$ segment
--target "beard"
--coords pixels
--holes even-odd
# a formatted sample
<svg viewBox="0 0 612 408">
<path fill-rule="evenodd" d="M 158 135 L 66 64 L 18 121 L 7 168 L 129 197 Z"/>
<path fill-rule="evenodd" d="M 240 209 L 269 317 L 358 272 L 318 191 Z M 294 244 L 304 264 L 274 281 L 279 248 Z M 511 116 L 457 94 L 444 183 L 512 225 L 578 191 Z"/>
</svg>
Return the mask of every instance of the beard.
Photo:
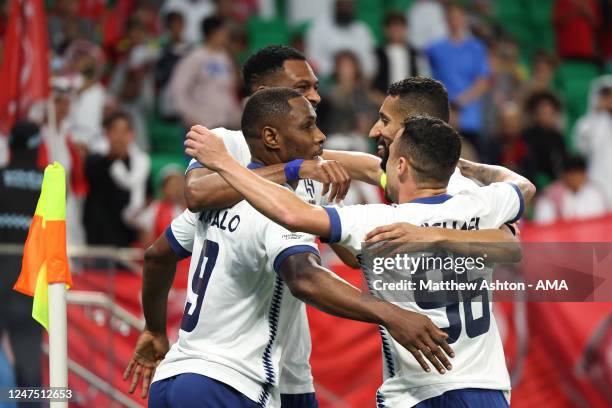
<svg viewBox="0 0 612 408">
<path fill-rule="evenodd" d="M 389 148 L 386 142 L 382 138 L 379 138 L 378 145 L 383 148 L 382 149 L 382 153 L 381 151 L 379 155 L 381 159 L 381 161 L 380 166 L 382 170 L 386 172 L 386 167 L 389 157 Z"/>
</svg>

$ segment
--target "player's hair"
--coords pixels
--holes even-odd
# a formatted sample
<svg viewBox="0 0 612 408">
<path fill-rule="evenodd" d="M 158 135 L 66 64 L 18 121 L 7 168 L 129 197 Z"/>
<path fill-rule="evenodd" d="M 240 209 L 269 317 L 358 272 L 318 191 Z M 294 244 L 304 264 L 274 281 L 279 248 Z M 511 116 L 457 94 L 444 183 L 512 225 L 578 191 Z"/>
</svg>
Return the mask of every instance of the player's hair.
<svg viewBox="0 0 612 408">
<path fill-rule="evenodd" d="M 225 18 L 217 16 L 209 16 L 211 17 L 204 18 L 201 23 L 201 32 L 204 38 L 204 39 L 208 39 L 216 32 L 220 29 L 224 27 L 227 21 Z"/>
<path fill-rule="evenodd" d="M 246 139 L 250 138 L 259 139 L 261 136 L 261 131 L 264 126 L 272 126 L 282 121 L 291 110 L 292 108 L 289 102 L 291 99 L 303 97 L 298 91 L 288 88 L 277 87 L 263 89 L 252 95 L 248 100 L 244 108 L 241 121 L 241 128 Z"/>
<path fill-rule="evenodd" d="M 414 179 L 415 183 L 434 183 L 447 184 L 459 160 L 461 149 L 461 143 L 458 133 L 449 125 L 440 119 L 424 116 L 416 116 L 407 119 L 404 124 L 404 129 L 397 146 L 399 155 L 408 159 L 415 173 Z"/>
<path fill-rule="evenodd" d="M 130 115 L 122 111 L 116 111 L 107 115 L 103 120 L 102 126 L 107 132 L 114 123 L 120 120 L 126 121 L 131 129 L 133 128 L 133 123 Z"/>
<path fill-rule="evenodd" d="M 288 60 L 296 60 L 305 61 L 306 59 L 304 55 L 292 47 L 281 45 L 271 45 L 259 50 L 248 58 L 243 65 L 242 70 L 245 86 L 248 92 L 252 93 L 258 85 L 262 83 L 263 79 L 272 74 L 284 70 L 283 63 Z"/>
<path fill-rule="evenodd" d="M 388 89 L 387 95 L 395 97 L 399 97 L 399 105 L 400 113 L 406 117 L 423 115 L 441 119 L 447 123 L 449 119 L 449 105 L 448 94 L 445 88 L 441 82 L 430 78 L 417 76 L 408 78 L 391 84 Z"/>
</svg>

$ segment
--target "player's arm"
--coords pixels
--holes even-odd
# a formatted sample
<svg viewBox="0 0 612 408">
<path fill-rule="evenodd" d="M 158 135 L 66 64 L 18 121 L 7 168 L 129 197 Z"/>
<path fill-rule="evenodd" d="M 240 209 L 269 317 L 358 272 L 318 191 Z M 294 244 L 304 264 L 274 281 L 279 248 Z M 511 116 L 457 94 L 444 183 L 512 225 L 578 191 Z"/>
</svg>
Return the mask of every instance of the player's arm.
<svg viewBox="0 0 612 408">
<path fill-rule="evenodd" d="M 379 157 L 370 154 L 358 152 L 353 152 L 330 150 L 324 150 L 322 155 L 325 160 L 333 160 L 341 163 L 352 179 L 359 180 L 374 185 L 379 186 L 383 172 L 380 166 L 381 160 Z"/>
<path fill-rule="evenodd" d="M 465 177 L 473 179 L 483 185 L 488 185 L 497 182 L 507 182 L 516 185 L 520 191 L 526 203 L 530 203 L 536 192 L 536 187 L 526 178 L 506 168 L 501 166 L 482 164 L 460 159 L 458 165 L 461 172 Z"/>
<path fill-rule="evenodd" d="M 431 371 L 423 355 L 427 358 L 441 374 L 452 367 L 445 354 L 454 357 L 454 353 L 446 342 L 447 334 L 434 325 L 428 317 L 402 309 L 390 303 L 379 300 L 368 294 L 361 291 L 320 265 L 319 258 L 311 253 L 299 253 L 288 257 L 281 263 L 278 271 L 295 297 L 329 314 L 344 318 L 376 324 L 386 327 L 390 334 L 415 357 L 425 371 Z"/>
<path fill-rule="evenodd" d="M 133 354 L 123 375 L 123 379 L 128 380 L 132 375 L 132 380 L 128 392 L 133 393 L 139 381 L 140 376 L 142 376 L 142 390 L 141 397 L 146 398 L 154 370 L 167 353 L 169 346 L 166 330 L 167 302 L 169 291 L 172 285 L 179 257 L 171 247 L 164 233 L 145 251 L 142 292 L 142 301 L 145 320 L 145 328 L 139 337 Z"/>
<path fill-rule="evenodd" d="M 510 227 L 505 225 L 498 229 L 473 230 L 469 231 L 432 227 L 422 227 L 407 223 L 395 223 L 375 228 L 365 236 L 365 243 L 372 244 L 383 241 L 398 243 L 419 243 L 442 249 L 454 253 L 465 256 L 481 256 L 486 253 L 488 262 L 494 263 L 498 262 L 511 263 L 520 261 L 522 257 L 522 249 L 519 241 Z"/>
<path fill-rule="evenodd" d="M 326 211 L 323 207 L 311 205 L 303 201 L 287 189 L 263 178 L 241 165 L 228 154 L 222 139 L 206 128 L 200 127 L 199 131 L 190 131 L 185 142 L 186 153 L 217 173 L 255 208 L 270 219 L 292 231 L 301 231 L 328 238 L 330 234 L 331 224 Z"/>
</svg>

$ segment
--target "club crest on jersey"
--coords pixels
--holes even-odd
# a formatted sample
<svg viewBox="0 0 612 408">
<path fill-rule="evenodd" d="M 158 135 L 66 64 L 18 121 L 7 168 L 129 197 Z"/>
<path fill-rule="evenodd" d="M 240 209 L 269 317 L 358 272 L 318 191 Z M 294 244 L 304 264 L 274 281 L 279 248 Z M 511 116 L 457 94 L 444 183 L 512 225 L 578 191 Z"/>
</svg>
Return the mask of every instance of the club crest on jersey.
<svg viewBox="0 0 612 408">
<path fill-rule="evenodd" d="M 240 223 L 240 216 L 236 214 L 232 216 L 229 214 L 229 210 L 208 210 L 210 211 L 203 212 L 200 216 L 200 221 L 204 224 L 209 224 L 208 227 L 216 227 L 222 230 L 228 230 L 233 233 L 238 227 Z"/>
</svg>

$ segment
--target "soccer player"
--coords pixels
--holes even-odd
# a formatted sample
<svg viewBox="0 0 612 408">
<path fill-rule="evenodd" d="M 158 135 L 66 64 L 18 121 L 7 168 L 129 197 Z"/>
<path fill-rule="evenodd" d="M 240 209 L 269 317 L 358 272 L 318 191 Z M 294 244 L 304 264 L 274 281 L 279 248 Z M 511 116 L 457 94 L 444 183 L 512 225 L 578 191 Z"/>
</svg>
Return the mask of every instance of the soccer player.
<svg viewBox="0 0 612 408">
<path fill-rule="evenodd" d="M 315 234 L 332 242 L 338 242 L 360 255 L 363 237 L 375 227 L 400 221 L 418 225 L 461 225 L 475 218 L 478 228 L 498 228 L 506 222 L 515 222 L 535 193 L 535 187 L 525 178 L 502 167 L 478 165 L 481 177 L 493 183 L 486 187 L 464 190 L 450 196 L 447 191 L 448 182 L 458 163 L 461 146 L 458 134 L 442 120 L 426 117 L 413 117 L 406 121 L 388 148 L 386 196 L 398 206 L 376 205 L 359 205 L 340 208 L 316 206 L 303 202 L 278 186 L 257 176 L 228 157 L 222 142 L 214 133 L 198 128 L 189 132 L 185 152 L 218 173 L 264 215 L 293 231 Z M 444 326 L 457 353 L 453 369 L 444 376 L 424 374 L 411 355 L 425 368 L 419 352 L 412 346 L 405 348 L 398 343 L 393 333 L 383 333 L 383 346 L 389 335 L 384 360 L 384 382 L 377 394 L 377 407 L 468 407 L 475 408 L 508 407 L 510 380 L 505 364 L 502 344 L 485 291 L 482 303 L 460 302 L 432 308 L 431 304 L 403 302 L 403 308 L 426 314 L 440 327 Z M 310 254 L 299 254 L 286 261 L 281 269 L 290 268 L 308 273 L 316 259 Z M 475 319 L 472 309 L 481 305 L 481 317 Z"/>
<path fill-rule="evenodd" d="M 198 217 L 189 278 L 191 285 L 178 339 L 156 369 L 149 400 L 150 407 L 255 407 L 280 406 L 279 373 L 285 348 L 293 346 L 286 343 L 303 306 L 299 299 L 334 315 L 383 325 L 400 344 L 407 346 L 414 342 L 412 325 L 429 319 L 420 314 L 404 310 L 389 303 L 376 301 L 320 266 L 317 248 L 312 235 L 290 232 L 257 212 L 248 202 L 242 201 L 230 208 L 201 212 Z M 256 92 L 245 105 L 242 121 L 242 129 L 251 150 L 252 162 L 249 167 L 319 157 L 325 137 L 316 126 L 316 115 L 312 106 L 299 92 L 285 88 L 274 88 Z M 437 350 L 436 357 L 449 365 L 439 345 L 451 356 L 452 352 L 444 342 L 446 334 L 430 323 L 428 327 L 431 337 L 426 346 Z M 312 262 L 308 269 L 296 268 L 293 259 L 305 256 Z M 163 306 L 150 304 L 145 306 L 152 315 L 163 315 Z M 301 200 L 288 189 L 297 187 L 296 180 L 286 184 L 287 192 Z"/>
</svg>

